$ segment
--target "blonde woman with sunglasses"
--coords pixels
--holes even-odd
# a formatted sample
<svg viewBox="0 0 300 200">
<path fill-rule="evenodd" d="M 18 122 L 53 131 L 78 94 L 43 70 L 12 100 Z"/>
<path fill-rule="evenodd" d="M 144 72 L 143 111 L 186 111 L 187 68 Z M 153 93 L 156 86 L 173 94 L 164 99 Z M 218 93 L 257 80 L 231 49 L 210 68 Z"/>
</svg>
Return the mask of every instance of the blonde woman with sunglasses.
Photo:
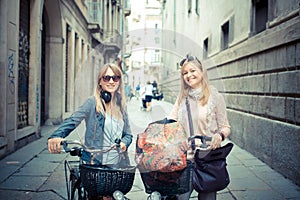
<svg viewBox="0 0 300 200">
<path fill-rule="evenodd" d="M 189 132 L 189 126 L 186 102 L 188 99 L 191 109 L 191 113 L 194 130 L 194 135 L 203 135 L 212 137 L 212 140 L 210 144 L 210 148 L 215 149 L 221 146 L 221 142 L 230 135 L 230 126 L 227 118 L 225 101 L 222 95 L 212 86 L 209 83 L 207 72 L 197 57 L 188 55 L 186 58 L 182 59 L 180 63 L 181 69 L 181 87 L 179 95 L 174 105 L 173 109 L 168 118 L 177 120 L 177 121 L 181 122 L 188 134 Z M 198 199 L 203 200 L 216 200 L 216 192 L 206 193 L 198 193 Z M 188 200 L 193 190 L 193 189 L 189 192 L 178 196 L 178 199 L 183 200 Z M 192 160 L 195 151 L 190 147 L 187 158 Z M 195 141 L 197 146 L 200 146 L 199 141 Z"/>
<path fill-rule="evenodd" d="M 132 142 L 132 135 L 125 103 L 126 103 L 124 92 L 124 87 L 122 79 L 122 72 L 118 66 L 114 64 L 105 64 L 100 70 L 97 77 L 97 86 L 96 84 L 94 95 L 90 97 L 67 119 L 59 127 L 48 139 L 48 150 L 52 153 L 61 153 L 61 141 L 67 136 L 84 120 L 86 127 L 84 143 L 89 148 L 100 148 L 110 146 L 114 143 L 116 139 L 121 139 L 120 147 L 121 151 L 126 151 Z M 106 154 L 100 154 L 97 158 L 97 164 L 113 165 L 120 164 L 119 159 L 117 159 L 118 153 L 111 151 Z M 88 155 L 86 162 L 89 162 Z M 107 197 L 106 199 L 111 199 L 111 197 Z M 127 162 L 125 160 L 121 162 Z"/>
</svg>

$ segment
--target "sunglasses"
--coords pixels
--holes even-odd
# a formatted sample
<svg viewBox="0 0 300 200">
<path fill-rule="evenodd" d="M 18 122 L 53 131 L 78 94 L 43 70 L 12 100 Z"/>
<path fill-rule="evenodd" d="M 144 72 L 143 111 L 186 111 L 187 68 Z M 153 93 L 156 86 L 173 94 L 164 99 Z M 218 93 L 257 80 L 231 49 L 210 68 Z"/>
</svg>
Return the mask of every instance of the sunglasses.
<svg viewBox="0 0 300 200">
<path fill-rule="evenodd" d="M 190 56 L 192 55 L 188 56 L 187 57 L 182 59 L 180 62 L 180 66 L 184 66 L 182 65 L 186 62 L 188 62 L 196 60 L 197 61 L 201 64 L 201 63 L 196 56 Z"/>
<path fill-rule="evenodd" d="M 114 82 L 118 82 L 121 78 L 121 76 L 117 76 L 117 75 L 112 76 L 106 75 L 107 76 L 103 76 L 102 78 L 104 82 L 109 82 L 111 78 Z"/>
</svg>

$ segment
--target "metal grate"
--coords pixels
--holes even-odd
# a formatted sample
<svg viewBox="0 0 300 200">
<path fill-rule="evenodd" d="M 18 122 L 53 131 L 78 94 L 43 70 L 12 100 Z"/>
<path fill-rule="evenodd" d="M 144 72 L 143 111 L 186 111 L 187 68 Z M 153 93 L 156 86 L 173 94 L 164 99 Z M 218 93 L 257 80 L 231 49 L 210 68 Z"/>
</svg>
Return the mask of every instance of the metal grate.
<svg viewBox="0 0 300 200">
<path fill-rule="evenodd" d="M 20 19 L 19 38 L 19 59 L 18 68 L 19 66 L 18 73 L 18 123 L 17 121 L 18 128 L 22 128 L 28 125 L 28 100 L 29 78 L 29 7 L 30 9 L 29 1 L 24 0 L 20 0 L 20 16 L 19 21 Z"/>
</svg>

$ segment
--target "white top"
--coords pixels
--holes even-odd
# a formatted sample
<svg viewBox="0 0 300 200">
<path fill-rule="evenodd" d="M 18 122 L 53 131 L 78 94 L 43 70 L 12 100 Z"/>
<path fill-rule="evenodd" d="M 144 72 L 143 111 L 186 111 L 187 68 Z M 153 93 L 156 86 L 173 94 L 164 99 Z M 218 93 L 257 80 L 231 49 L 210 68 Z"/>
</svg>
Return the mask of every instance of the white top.
<svg viewBox="0 0 300 200">
<path fill-rule="evenodd" d="M 147 95 L 152 96 L 153 94 L 152 90 L 153 92 L 153 85 L 151 84 L 147 84 L 145 87 L 145 95 Z"/>
<path fill-rule="evenodd" d="M 119 138 L 120 140 L 122 136 L 122 132 L 124 124 L 123 120 L 119 120 L 115 118 L 113 118 L 110 114 L 106 113 L 105 123 L 104 128 L 104 140 L 103 144 L 104 148 L 105 148 L 109 147 L 115 143 L 115 139 Z M 105 164 L 117 164 L 119 160 L 119 154 L 116 150 L 112 150 L 106 153 L 103 153 L 103 158 L 102 163 Z"/>
</svg>

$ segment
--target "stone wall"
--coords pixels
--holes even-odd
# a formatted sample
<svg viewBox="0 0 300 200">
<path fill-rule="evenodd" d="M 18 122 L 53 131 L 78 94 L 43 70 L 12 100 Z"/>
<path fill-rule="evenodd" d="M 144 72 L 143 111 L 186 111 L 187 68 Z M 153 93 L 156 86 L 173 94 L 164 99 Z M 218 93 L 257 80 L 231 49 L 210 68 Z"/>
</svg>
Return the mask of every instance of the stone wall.
<svg viewBox="0 0 300 200">
<path fill-rule="evenodd" d="M 230 139 L 238 145 L 251 153 L 288 178 L 292 180 L 297 184 L 300 184 L 300 154 L 299 150 L 300 132 L 300 63 L 300 26 L 299 17 L 289 23 L 275 29 L 257 35 L 212 57 L 213 62 L 203 62 L 207 68 L 210 80 L 213 85 L 219 86 L 222 81 L 222 87 L 217 87 L 223 94 L 226 100 L 229 120 L 232 127 Z M 166 101 L 174 102 L 179 91 L 179 71 L 160 84 L 165 96 Z"/>
</svg>

